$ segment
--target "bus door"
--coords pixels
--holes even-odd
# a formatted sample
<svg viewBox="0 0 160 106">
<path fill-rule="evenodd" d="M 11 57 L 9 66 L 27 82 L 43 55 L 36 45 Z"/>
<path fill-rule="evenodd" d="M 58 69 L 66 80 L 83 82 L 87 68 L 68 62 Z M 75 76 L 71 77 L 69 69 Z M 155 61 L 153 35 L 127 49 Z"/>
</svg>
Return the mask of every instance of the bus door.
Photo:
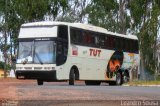
<svg viewBox="0 0 160 106">
<path fill-rule="evenodd" d="M 56 62 L 58 73 L 61 73 L 61 76 L 58 77 L 62 77 L 65 78 L 63 77 L 67 74 L 64 74 L 67 72 L 63 69 L 65 69 L 65 65 L 64 65 L 67 59 L 67 50 L 68 52 L 67 47 L 67 43 L 59 41 L 57 43 L 57 52 L 56 56 L 57 54 L 56 58 Z"/>
</svg>

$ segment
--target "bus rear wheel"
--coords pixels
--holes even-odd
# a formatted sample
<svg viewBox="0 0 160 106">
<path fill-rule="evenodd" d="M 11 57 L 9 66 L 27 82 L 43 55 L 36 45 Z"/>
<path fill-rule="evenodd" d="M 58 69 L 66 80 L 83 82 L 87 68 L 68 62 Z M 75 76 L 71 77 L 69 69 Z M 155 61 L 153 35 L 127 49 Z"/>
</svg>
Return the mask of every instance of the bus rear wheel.
<svg viewBox="0 0 160 106">
<path fill-rule="evenodd" d="M 69 77 L 69 85 L 74 85 L 75 81 L 75 74 L 74 69 L 71 69 Z"/>
<path fill-rule="evenodd" d="M 116 85 L 121 85 L 122 83 L 122 76 L 120 72 L 117 72 L 116 77 Z"/>
<path fill-rule="evenodd" d="M 123 79 L 123 83 L 125 83 L 129 82 L 129 74 L 126 72 L 124 72 Z"/>
<path fill-rule="evenodd" d="M 113 86 L 117 85 L 118 86 L 122 84 L 122 76 L 120 72 L 117 72 L 116 77 L 116 81 L 113 81 L 109 82 L 109 85 Z"/>
<path fill-rule="evenodd" d="M 39 85 L 43 85 L 43 81 L 38 79 L 37 80 L 37 84 Z"/>
</svg>

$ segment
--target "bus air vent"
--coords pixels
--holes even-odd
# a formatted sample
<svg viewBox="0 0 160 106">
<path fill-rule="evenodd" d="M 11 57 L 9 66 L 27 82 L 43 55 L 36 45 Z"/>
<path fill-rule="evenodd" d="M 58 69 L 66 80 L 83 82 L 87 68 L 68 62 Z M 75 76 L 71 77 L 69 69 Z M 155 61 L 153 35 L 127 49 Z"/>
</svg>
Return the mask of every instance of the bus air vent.
<svg viewBox="0 0 160 106">
<path fill-rule="evenodd" d="M 28 70 L 32 70 L 32 67 L 24 67 L 24 69 Z"/>
<path fill-rule="evenodd" d="M 42 70 L 42 67 L 34 67 L 34 70 Z"/>
</svg>

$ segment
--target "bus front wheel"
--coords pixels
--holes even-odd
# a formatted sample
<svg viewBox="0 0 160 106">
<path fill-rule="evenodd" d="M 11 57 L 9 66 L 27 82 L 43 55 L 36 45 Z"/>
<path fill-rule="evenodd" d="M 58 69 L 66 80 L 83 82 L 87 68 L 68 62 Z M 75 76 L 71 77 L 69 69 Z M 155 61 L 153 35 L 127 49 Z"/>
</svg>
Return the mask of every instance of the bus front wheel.
<svg viewBox="0 0 160 106">
<path fill-rule="evenodd" d="M 69 85 L 74 85 L 75 79 L 75 74 L 74 69 L 71 69 L 69 77 Z"/>
<path fill-rule="evenodd" d="M 37 80 L 37 84 L 39 85 L 43 85 L 43 81 L 38 79 Z"/>
</svg>

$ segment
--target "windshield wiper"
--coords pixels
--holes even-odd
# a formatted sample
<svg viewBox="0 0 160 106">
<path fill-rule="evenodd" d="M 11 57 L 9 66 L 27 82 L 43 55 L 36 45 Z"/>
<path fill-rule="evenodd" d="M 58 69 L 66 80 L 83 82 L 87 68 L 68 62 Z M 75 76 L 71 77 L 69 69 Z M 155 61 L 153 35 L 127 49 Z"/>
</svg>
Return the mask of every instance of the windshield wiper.
<svg viewBox="0 0 160 106">
<path fill-rule="evenodd" d="M 37 56 L 37 57 L 41 65 L 42 64 L 43 66 L 43 63 L 41 59 L 37 53 L 34 54 Z"/>
</svg>

